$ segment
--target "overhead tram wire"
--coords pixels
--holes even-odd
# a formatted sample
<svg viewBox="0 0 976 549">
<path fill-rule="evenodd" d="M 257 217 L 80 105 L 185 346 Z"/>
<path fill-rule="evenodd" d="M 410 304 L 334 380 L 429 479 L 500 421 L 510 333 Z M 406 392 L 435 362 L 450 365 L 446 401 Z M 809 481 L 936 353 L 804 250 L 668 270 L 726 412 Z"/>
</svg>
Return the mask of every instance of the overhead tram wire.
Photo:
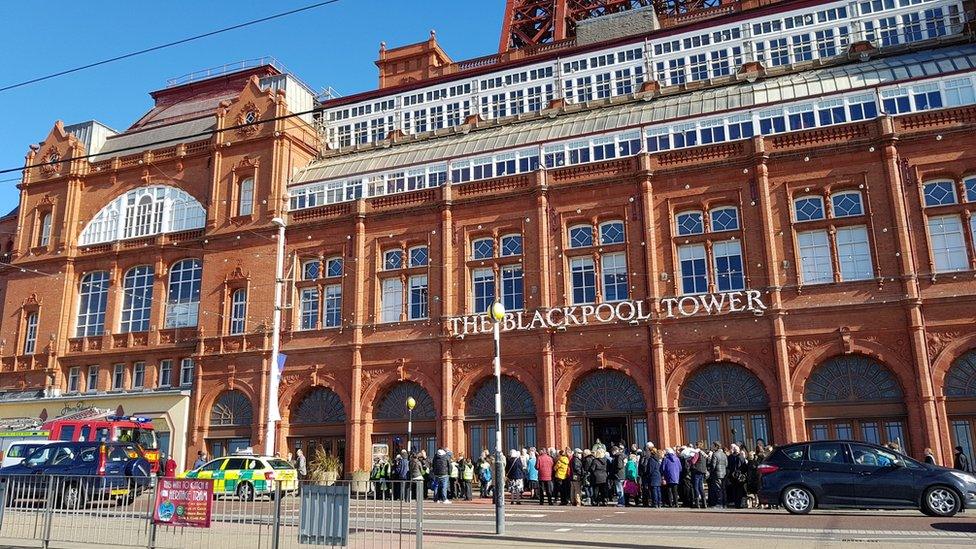
<svg viewBox="0 0 976 549">
<path fill-rule="evenodd" d="M 317 3 L 241 23 L 227 27 L 139 50 L 65 70 L 1 87 L 0 92 L 6 91 L 73 73 L 152 52 L 194 41 L 273 20 L 335 3 L 340 0 L 326 0 Z"/>
</svg>

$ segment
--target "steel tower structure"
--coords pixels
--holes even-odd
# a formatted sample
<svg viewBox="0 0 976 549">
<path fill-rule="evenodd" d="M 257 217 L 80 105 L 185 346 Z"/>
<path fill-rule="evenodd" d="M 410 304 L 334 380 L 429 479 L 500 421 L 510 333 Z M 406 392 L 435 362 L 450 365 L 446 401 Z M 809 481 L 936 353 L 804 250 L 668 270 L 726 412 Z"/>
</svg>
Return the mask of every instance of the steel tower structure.
<svg viewBox="0 0 976 549">
<path fill-rule="evenodd" d="M 739 0 L 507 0 L 499 48 L 499 52 L 555 42 L 575 36 L 576 23 L 581 20 L 653 5 L 659 18 L 666 19 L 679 17 L 739 3 Z"/>
</svg>

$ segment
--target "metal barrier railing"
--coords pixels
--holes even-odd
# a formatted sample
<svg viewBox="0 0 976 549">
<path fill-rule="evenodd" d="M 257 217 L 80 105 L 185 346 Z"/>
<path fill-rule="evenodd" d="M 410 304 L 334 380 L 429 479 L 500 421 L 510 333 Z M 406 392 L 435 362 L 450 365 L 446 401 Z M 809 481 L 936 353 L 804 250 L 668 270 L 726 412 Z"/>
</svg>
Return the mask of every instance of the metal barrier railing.
<svg viewBox="0 0 976 549">
<path fill-rule="evenodd" d="M 230 548 L 282 549 L 308 546 L 300 542 L 302 506 L 311 504 L 310 491 L 317 483 L 302 481 L 295 490 L 284 491 L 277 485 L 272 492 L 258 493 L 247 501 L 234 494 L 216 494 L 212 503 L 210 528 L 178 527 L 154 524 L 152 519 L 157 487 L 155 483 L 103 477 L 34 475 L 0 479 L 0 540 L 27 539 L 40 541 L 44 547 L 54 544 L 182 549 L 188 547 L 211 549 Z M 345 493 L 342 504 L 348 511 L 348 533 L 344 540 L 347 547 L 421 547 L 423 536 L 423 496 L 423 482 L 387 481 L 381 486 L 368 482 L 336 481 L 334 493 Z M 306 515 L 325 511 L 314 505 L 305 509 Z"/>
</svg>

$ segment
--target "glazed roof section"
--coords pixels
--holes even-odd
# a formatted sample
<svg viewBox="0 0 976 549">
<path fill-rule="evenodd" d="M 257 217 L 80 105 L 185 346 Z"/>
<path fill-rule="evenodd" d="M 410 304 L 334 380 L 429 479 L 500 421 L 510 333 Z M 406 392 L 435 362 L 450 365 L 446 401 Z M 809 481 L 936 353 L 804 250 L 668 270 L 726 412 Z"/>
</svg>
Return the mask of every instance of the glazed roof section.
<svg viewBox="0 0 976 549">
<path fill-rule="evenodd" d="M 138 130 L 133 130 L 108 138 L 100 150 L 96 151 L 98 155 L 90 160 L 95 162 L 116 156 L 134 154 L 147 150 L 172 146 L 182 141 L 208 138 L 209 131 L 215 128 L 216 123 L 214 115 L 190 120 Z"/>
<path fill-rule="evenodd" d="M 358 174 L 380 171 L 562 140 L 590 134 L 630 128 L 820 96 L 851 91 L 943 74 L 976 69 L 976 45 L 966 44 L 933 50 L 925 50 L 859 63 L 812 69 L 751 83 L 747 82 L 657 98 L 651 101 L 631 100 L 626 103 L 585 109 L 549 118 L 548 113 L 533 115 L 527 119 L 510 119 L 488 123 L 485 128 L 447 130 L 450 134 L 387 147 L 336 155 L 314 162 L 296 176 L 294 184 L 336 179 Z"/>
</svg>

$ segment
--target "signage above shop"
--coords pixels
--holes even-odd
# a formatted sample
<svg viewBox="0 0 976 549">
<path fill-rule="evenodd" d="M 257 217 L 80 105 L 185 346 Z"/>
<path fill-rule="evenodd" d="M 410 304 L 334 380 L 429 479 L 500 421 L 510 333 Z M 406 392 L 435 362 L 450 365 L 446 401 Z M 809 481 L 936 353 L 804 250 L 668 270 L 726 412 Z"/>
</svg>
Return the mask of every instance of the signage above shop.
<svg viewBox="0 0 976 549">
<path fill-rule="evenodd" d="M 501 323 L 501 331 L 542 329 L 556 329 L 621 322 L 646 322 L 652 318 L 651 309 L 644 300 L 629 300 L 618 302 L 553 308 L 546 310 L 507 312 Z M 767 307 L 761 299 L 761 292 L 757 290 L 729 292 L 677 297 L 660 299 L 658 303 L 661 318 L 676 318 L 689 317 L 702 313 L 713 315 L 741 312 L 749 312 L 760 316 Z M 484 314 L 451 318 L 451 335 L 458 336 L 489 333 L 493 330 L 492 321 Z"/>
</svg>

